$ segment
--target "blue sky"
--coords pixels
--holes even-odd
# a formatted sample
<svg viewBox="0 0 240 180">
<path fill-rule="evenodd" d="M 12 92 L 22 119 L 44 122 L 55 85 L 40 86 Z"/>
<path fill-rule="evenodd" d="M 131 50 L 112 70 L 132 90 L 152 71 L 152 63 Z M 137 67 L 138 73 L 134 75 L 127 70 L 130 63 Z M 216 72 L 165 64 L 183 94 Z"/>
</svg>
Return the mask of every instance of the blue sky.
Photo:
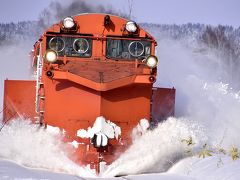
<svg viewBox="0 0 240 180">
<path fill-rule="evenodd" d="M 221 24 L 226 25 L 226 24 L 231 25 L 238 27 L 240 26 L 240 0 L 133 0 L 133 16 L 137 22 L 165 23 L 170 24 L 174 23 L 179 24 L 191 22 L 198 23 L 196 22 L 215 25 Z M 47 7 L 51 0 L 8 0 L 1 2 L 0 11 L 0 22 L 9 22 L 11 21 L 15 22 L 23 20 L 36 20 L 44 7 Z M 110 5 L 114 8 L 120 11 L 124 12 L 128 12 L 128 0 L 86 0 L 86 2 L 90 2 L 92 4 L 102 4 L 106 6 Z M 56 0 L 66 4 L 72 1 L 70 0 Z"/>
</svg>

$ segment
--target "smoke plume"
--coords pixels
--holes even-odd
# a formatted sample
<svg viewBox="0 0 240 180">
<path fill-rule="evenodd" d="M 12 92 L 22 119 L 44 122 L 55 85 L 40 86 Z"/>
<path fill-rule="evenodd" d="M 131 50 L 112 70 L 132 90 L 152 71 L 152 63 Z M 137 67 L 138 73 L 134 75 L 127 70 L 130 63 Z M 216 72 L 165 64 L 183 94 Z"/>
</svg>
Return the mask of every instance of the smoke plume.
<svg viewBox="0 0 240 180">
<path fill-rule="evenodd" d="M 70 3 L 66 4 L 61 3 L 56 1 L 51 2 L 50 5 L 41 12 L 38 23 L 40 27 L 45 28 L 50 26 L 54 23 L 59 21 L 64 18 L 70 16 L 72 16 L 83 13 L 104 13 L 118 15 L 122 17 L 129 18 L 126 14 L 122 12 L 118 12 L 115 10 L 110 6 L 97 5 L 92 2 L 87 2 L 83 0 L 72 0 Z"/>
</svg>

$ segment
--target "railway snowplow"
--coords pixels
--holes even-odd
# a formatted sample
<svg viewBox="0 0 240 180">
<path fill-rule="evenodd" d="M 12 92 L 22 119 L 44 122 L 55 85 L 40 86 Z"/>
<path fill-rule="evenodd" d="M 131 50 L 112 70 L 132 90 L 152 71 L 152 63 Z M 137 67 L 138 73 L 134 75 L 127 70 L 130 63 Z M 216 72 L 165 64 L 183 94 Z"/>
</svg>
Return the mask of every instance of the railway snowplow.
<svg viewBox="0 0 240 180">
<path fill-rule="evenodd" d="M 47 29 L 35 44 L 32 54 L 32 66 L 36 79 L 28 81 L 22 80 L 5 80 L 4 95 L 4 111 L 3 116 L 5 123 L 15 118 L 30 119 L 35 123 L 45 127 L 51 126 L 56 127 L 63 131 L 68 142 L 72 142 L 74 150 L 71 159 L 82 165 L 88 165 L 97 172 L 101 172 L 101 164 L 111 164 L 131 143 L 132 130 L 143 120 L 150 124 L 154 124 L 169 117 L 174 115 L 175 89 L 152 87 L 156 80 L 158 59 L 155 55 L 155 48 L 157 44 L 154 38 L 137 24 L 117 16 L 106 14 L 83 14 L 66 18 Z"/>
</svg>

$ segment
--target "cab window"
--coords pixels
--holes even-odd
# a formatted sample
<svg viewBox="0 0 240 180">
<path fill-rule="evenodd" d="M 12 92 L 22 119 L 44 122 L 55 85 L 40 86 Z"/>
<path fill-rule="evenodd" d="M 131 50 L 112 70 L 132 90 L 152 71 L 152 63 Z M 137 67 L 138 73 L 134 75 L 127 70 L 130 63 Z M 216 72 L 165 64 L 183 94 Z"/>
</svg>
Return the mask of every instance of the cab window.
<svg viewBox="0 0 240 180">
<path fill-rule="evenodd" d="M 151 54 L 151 43 L 150 41 L 140 40 L 135 40 L 111 39 L 107 39 L 107 50 L 106 54 L 108 58 L 121 59 L 125 60 L 138 59 L 144 59 Z"/>
<path fill-rule="evenodd" d="M 58 56 L 63 56 L 65 55 L 69 57 L 91 57 L 92 53 L 92 40 L 91 38 L 79 37 L 62 37 L 54 36 L 50 36 L 48 37 L 47 38 L 47 49 L 50 49 L 56 51 L 58 54 Z"/>
</svg>

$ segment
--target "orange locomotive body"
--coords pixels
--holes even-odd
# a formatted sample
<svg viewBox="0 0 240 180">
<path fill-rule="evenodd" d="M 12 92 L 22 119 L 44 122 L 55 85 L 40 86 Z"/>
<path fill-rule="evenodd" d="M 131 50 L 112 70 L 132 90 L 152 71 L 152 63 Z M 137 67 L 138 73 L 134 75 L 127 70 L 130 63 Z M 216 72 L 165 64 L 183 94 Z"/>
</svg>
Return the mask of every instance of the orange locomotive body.
<svg viewBox="0 0 240 180">
<path fill-rule="evenodd" d="M 77 162 L 84 165 L 88 164 L 99 172 L 99 164 L 102 162 L 109 164 L 115 160 L 131 143 L 131 134 L 134 127 L 136 127 L 141 119 L 147 119 L 153 124 L 158 122 L 174 114 L 175 89 L 159 88 L 153 88 L 157 73 L 157 59 L 155 55 L 155 47 L 157 43 L 153 37 L 141 28 L 134 22 L 113 15 L 101 14 L 83 14 L 72 17 L 68 17 L 48 29 L 35 44 L 34 47 L 32 62 L 35 72 L 36 80 L 32 81 L 25 81 L 5 80 L 4 103 L 4 120 L 7 121 L 16 117 L 29 118 L 34 122 L 47 127 L 47 125 L 58 127 L 63 130 L 67 141 L 76 143 L 75 152 L 72 158 Z M 105 118 L 95 119 L 101 116 Z"/>
</svg>

